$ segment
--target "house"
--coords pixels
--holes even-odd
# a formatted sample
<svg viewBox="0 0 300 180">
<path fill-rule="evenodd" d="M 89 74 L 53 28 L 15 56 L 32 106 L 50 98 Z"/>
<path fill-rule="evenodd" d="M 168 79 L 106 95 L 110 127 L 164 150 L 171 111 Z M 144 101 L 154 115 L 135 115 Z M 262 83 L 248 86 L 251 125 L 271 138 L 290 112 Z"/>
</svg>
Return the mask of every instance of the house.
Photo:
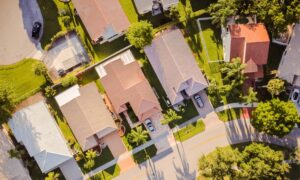
<svg viewBox="0 0 300 180">
<path fill-rule="evenodd" d="M 289 43 L 284 52 L 278 69 L 278 75 L 280 78 L 285 80 L 294 86 L 296 86 L 300 87 L 300 24 L 296 24 L 293 31 L 292 36 Z"/>
<path fill-rule="evenodd" d="M 124 34 L 125 30 L 130 26 L 129 20 L 123 11 L 121 6 L 118 0 L 72 0 L 75 7 L 76 11 L 80 17 L 90 37 L 94 43 L 99 43 L 109 42 Z"/>
<path fill-rule="evenodd" d="M 137 117 L 139 121 L 143 121 L 148 118 L 152 117 L 158 113 L 161 113 L 161 108 L 159 103 L 149 83 L 145 77 L 138 63 L 134 58 L 130 50 L 128 50 L 120 55 L 96 67 L 96 70 L 100 78 L 101 82 L 105 89 L 109 99 L 111 102 L 117 115 L 127 111 L 130 106 Z"/>
<path fill-rule="evenodd" d="M 118 128 L 115 123 L 111 113 L 107 108 L 94 82 L 89 84 L 81 87 L 75 85 L 55 97 L 55 98 L 60 108 L 75 136 L 83 151 L 96 147 L 99 147 L 107 144 L 115 157 L 122 153 L 126 151 L 126 150 L 118 134 Z"/>
<path fill-rule="evenodd" d="M 176 105 L 182 102 L 186 98 L 188 98 L 201 91 L 205 89 L 208 85 L 206 80 L 204 76 L 200 70 L 193 55 L 182 34 L 179 29 L 170 29 L 163 32 L 157 37 L 153 40 L 151 45 L 145 47 L 144 50 L 156 74 L 168 97 L 172 105 Z"/>
<path fill-rule="evenodd" d="M 152 12 L 152 15 L 156 15 L 162 13 L 161 10 L 166 11 L 173 5 L 177 5 L 179 1 L 177 0 L 134 0 L 135 6 L 138 12 L 138 14 L 142 15 L 148 13 L 148 12 Z"/>
<path fill-rule="evenodd" d="M 47 173 L 53 170 L 62 166 L 71 167 L 64 170 L 61 169 L 63 173 L 66 177 L 71 177 L 65 175 L 69 173 L 78 175 L 73 179 L 82 179 L 82 175 L 80 170 L 68 148 L 67 143 L 61 133 L 54 119 L 50 113 L 44 101 L 39 101 L 16 112 L 9 121 L 8 123 L 17 141 L 18 142 L 25 146 L 30 156 L 34 158 L 38 165 L 42 173 Z"/>
<path fill-rule="evenodd" d="M 11 158 L 8 152 L 10 150 L 15 148 L 11 140 L 7 134 L 6 130 L 0 128 L 0 175 L 0 179 L 3 180 L 7 179 L 24 180 L 31 180 L 29 173 L 27 168 L 25 168 L 21 160 L 20 160 L 16 158 Z"/>
<path fill-rule="evenodd" d="M 232 24 L 228 25 L 226 34 L 223 38 L 224 52 L 224 59 L 227 63 L 233 58 L 239 57 L 246 66 L 244 72 L 249 79 L 250 80 L 254 80 L 258 78 L 262 78 L 264 75 L 263 69 L 263 65 L 267 64 L 270 41 L 266 28 L 263 24 L 259 23 L 255 24 L 254 22 L 250 24 Z"/>
</svg>

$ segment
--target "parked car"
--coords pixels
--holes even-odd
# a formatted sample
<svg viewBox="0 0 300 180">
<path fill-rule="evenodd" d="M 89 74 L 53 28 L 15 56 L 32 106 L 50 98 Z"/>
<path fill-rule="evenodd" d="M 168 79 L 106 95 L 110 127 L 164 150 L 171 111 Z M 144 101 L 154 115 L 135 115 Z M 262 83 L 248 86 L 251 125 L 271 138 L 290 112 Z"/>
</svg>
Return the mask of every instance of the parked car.
<svg viewBox="0 0 300 180">
<path fill-rule="evenodd" d="M 204 105 L 200 95 L 196 94 L 194 97 L 194 98 L 196 101 L 197 104 L 201 109 Z"/>
<path fill-rule="evenodd" d="M 300 92 L 300 90 L 298 89 L 294 89 L 291 96 L 291 99 L 293 102 L 297 102 L 299 98 Z"/>
<path fill-rule="evenodd" d="M 36 22 L 33 24 L 32 33 L 32 37 L 36 39 L 38 39 L 40 34 L 40 32 L 42 25 L 40 22 Z"/>
<path fill-rule="evenodd" d="M 60 68 L 57 72 L 60 77 L 62 77 L 66 74 L 65 70 L 61 69 Z"/>
<path fill-rule="evenodd" d="M 145 124 L 147 128 L 150 132 L 154 132 L 155 130 L 155 128 L 154 127 L 151 119 L 146 119 L 145 122 Z"/>
</svg>

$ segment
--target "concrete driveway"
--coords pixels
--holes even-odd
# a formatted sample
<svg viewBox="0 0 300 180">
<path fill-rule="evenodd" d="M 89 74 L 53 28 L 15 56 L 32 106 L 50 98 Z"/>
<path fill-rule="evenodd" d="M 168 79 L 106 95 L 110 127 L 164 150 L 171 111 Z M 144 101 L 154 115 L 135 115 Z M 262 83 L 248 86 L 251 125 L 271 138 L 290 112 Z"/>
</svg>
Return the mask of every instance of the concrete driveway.
<svg viewBox="0 0 300 180">
<path fill-rule="evenodd" d="M 14 63 L 26 57 L 33 57 L 37 52 L 38 40 L 33 40 L 31 37 L 32 26 L 35 21 L 40 21 L 43 25 L 43 19 L 39 8 L 36 0 L 2 0 L 0 8 L 0 43 L 1 41 L 0 50 L 0 65 L 6 65 Z"/>
</svg>

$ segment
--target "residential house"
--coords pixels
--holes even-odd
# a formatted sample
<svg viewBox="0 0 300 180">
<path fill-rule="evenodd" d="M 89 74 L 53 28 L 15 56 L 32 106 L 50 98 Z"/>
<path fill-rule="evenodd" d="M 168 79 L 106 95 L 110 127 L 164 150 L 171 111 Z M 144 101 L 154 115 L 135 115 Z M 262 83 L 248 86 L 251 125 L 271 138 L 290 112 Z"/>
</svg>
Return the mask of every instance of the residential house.
<svg viewBox="0 0 300 180">
<path fill-rule="evenodd" d="M 291 84 L 295 86 L 296 86 L 300 87 L 300 24 L 296 24 L 293 31 L 290 41 L 283 54 L 278 70 L 278 75 L 280 78 L 285 80 Z"/>
<path fill-rule="evenodd" d="M 55 98 L 60 108 L 75 136 L 83 151 L 93 148 L 98 147 L 102 147 L 108 145 L 112 153 L 115 157 L 121 154 L 126 151 L 126 150 L 118 134 L 118 128 L 115 123 L 111 113 L 107 108 L 104 102 L 102 97 L 99 93 L 95 83 L 91 83 L 81 87 L 75 85 L 55 97 Z"/>
<path fill-rule="evenodd" d="M 145 47 L 144 50 L 156 74 L 168 97 L 172 105 L 176 105 L 182 102 L 184 99 L 189 98 L 195 94 L 207 88 L 208 84 L 204 76 L 198 66 L 192 52 L 186 42 L 182 34 L 179 29 L 170 29 L 163 32 L 157 37 L 153 40 L 151 45 Z"/>
<path fill-rule="evenodd" d="M 246 68 L 245 68 L 244 72 L 249 79 L 253 81 L 258 78 L 262 78 L 264 75 L 263 69 L 263 65 L 267 64 L 270 41 L 266 28 L 263 24 L 259 23 L 255 24 L 254 22 L 250 24 L 230 24 L 227 28 L 227 32 L 223 38 L 224 54 L 224 59 L 227 63 L 233 58 L 239 57 L 241 59 L 242 63 L 246 64 Z"/>
<path fill-rule="evenodd" d="M 130 25 L 129 21 L 126 15 L 123 11 L 121 6 L 118 0 L 72 0 L 75 7 L 76 11 L 80 17 L 90 37 L 94 43 L 99 43 L 109 42 L 124 34 L 125 31 Z"/>
<path fill-rule="evenodd" d="M 71 177 L 74 179 L 82 179 L 82 175 L 80 170 L 68 148 L 67 143 L 61 133 L 54 119 L 50 113 L 44 101 L 40 101 L 24 108 L 15 113 L 8 123 L 17 141 L 18 142 L 25 146 L 30 156 L 34 158 L 38 165 L 42 173 L 47 173 L 57 168 L 65 167 L 65 169 L 61 169 L 66 178 Z M 69 176 L 68 174 L 73 174 Z"/>
<path fill-rule="evenodd" d="M 161 108 L 159 103 L 149 83 L 145 77 L 138 63 L 134 58 L 130 50 L 128 50 L 120 55 L 96 67 L 96 70 L 100 78 L 101 82 L 105 89 L 109 99 L 111 102 L 117 115 L 127 111 L 130 106 L 137 117 L 139 121 L 143 121 L 156 115 L 161 112 Z"/>
<path fill-rule="evenodd" d="M 157 15 L 161 13 L 162 13 L 162 9 L 163 11 L 167 11 L 172 5 L 177 5 L 179 1 L 177 0 L 134 0 L 135 6 L 139 14 L 141 15 L 145 14 L 149 12 L 152 12 L 152 15 Z"/>
</svg>

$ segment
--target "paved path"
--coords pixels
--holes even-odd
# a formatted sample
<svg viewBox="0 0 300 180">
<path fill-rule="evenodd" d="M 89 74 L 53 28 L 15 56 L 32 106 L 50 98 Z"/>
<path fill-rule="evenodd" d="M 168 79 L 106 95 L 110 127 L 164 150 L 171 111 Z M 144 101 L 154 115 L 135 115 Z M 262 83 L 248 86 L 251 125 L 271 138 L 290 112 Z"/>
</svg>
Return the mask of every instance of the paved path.
<svg viewBox="0 0 300 180">
<path fill-rule="evenodd" d="M 150 160 L 123 173 L 114 179 L 119 180 L 128 179 L 132 180 L 161 179 L 181 179 L 183 180 L 196 179 L 197 175 L 197 165 L 199 157 L 203 154 L 206 154 L 212 151 L 219 146 L 229 146 L 227 145 L 251 141 L 261 141 L 281 145 L 290 146 L 288 147 L 298 146 L 298 142 L 300 141 L 300 129 L 296 129 L 288 136 L 282 139 L 274 138 L 276 137 L 269 136 L 256 132 L 250 124 L 249 120 L 236 120 L 219 124 L 199 134 L 184 142 L 174 142 L 171 147 L 171 148 L 159 154 Z"/>
<path fill-rule="evenodd" d="M 226 104 L 228 105 L 221 106 L 217 108 L 215 108 L 215 112 L 219 112 L 229 109 L 236 108 L 251 107 L 257 107 L 258 103 L 249 104 L 243 103 L 232 103 L 230 104 Z"/>
</svg>

